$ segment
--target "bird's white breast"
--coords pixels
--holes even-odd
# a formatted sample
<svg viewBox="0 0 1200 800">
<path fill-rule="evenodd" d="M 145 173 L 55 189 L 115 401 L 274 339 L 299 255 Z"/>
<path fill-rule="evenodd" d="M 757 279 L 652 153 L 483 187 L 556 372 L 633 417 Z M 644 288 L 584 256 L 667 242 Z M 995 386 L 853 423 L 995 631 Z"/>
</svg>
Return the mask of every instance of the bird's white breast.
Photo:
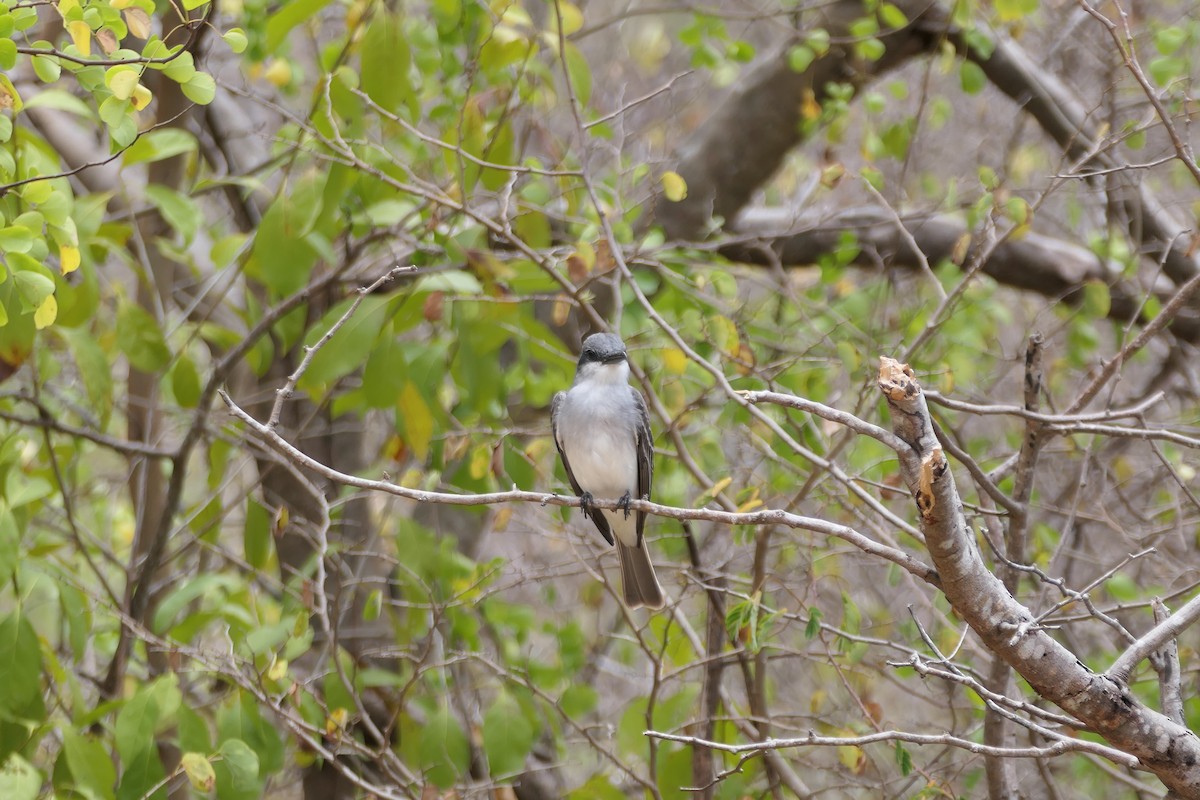
<svg viewBox="0 0 1200 800">
<path fill-rule="evenodd" d="M 628 492 L 636 499 L 638 469 L 633 404 L 614 402 L 618 392 L 629 392 L 627 386 L 602 386 L 586 392 L 577 386 L 567 393 L 561 409 L 562 418 L 560 429 L 571 431 L 572 435 L 562 437 L 561 443 L 572 471 L 581 488 L 598 498 L 616 499 Z"/>
</svg>

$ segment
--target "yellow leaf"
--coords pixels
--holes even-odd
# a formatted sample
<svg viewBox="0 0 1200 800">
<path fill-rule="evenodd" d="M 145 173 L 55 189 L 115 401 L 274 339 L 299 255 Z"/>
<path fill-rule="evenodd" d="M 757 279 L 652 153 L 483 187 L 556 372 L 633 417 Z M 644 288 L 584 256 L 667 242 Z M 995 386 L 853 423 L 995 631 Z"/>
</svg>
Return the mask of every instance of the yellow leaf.
<svg viewBox="0 0 1200 800">
<path fill-rule="evenodd" d="M 571 309 L 571 304 L 565 295 L 559 295 L 556 299 L 552 308 L 552 320 L 555 326 L 560 327 L 566 323 Z"/>
<path fill-rule="evenodd" d="M 825 167 L 822 171 L 820 181 L 821 185 L 827 188 L 834 188 L 840 181 L 845 174 L 845 166 L 840 162 L 836 162 Z"/>
<path fill-rule="evenodd" d="M 401 392 L 399 400 L 399 411 L 404 423 L 406 441 L 417 460 L 423 460 L 427 457 L 434 426 L 434 418 L 423 397 L 412 382 L 407 382 Z"/>
<path fill-rule="evenodd" d="M 480 445 L 472 451 L 468 469 L 470 477 L 475 480 L 480 480 L 486 476 L 490 470 L 492 456 L 490 447 L 486 445 Z"/>
<path fill-rule="evenodd" d="M 288 526 L 290 518 L 290 514 L 287 506 L 280 506 L 274 515 L 272 531 L 274 536 L 278 538 L 282 536 L 286 530 Z"/>
<path fill-rule="evenodd" d="M 497 511 L 492 522 L 492 529 L 499 532 L 505 530 L 513 515 L 513 509 L 506 506 Z"/>
<path fill-rule="evenodd" d="M 65 21 L 69 13 L 72 11 L 80 8 L 80 4 L 79 0 L 61 0 L 56 6 L 58 11 Z"/>
<path fill-rule="evenodd" d="M 554 28 L 558 29 L 558 15 L 561 15 L 562 32 L 564 36 L 569 36 L 582 28 L 583 24 L 583 16 L 578 7 L 571 3 L 564 0 L 560 0 L 557 4 L 558 12 L 555 16 L 555 23 Z"/>
<path fill-rule="evenodd" d="M 336 733 L 344 731 L 349 715 L 347 709 L 339 707 L 332 711 L 326 721 L 325 729 L 327 734 L 331 736 Z"/>
<path fill-rule="evenodd" d="M 54 322 L 56 318 L 58 309 L 57 302 L 53 294 L 50 294 L 34 312 L 34 316 L 35 328 L 39 330 L 46 328 Z"/>
<path fill-rule="evenodd" d="M 687 365 L 687 356 L 681 349 L 675 348 L 665 348 L 662 352 L 662 362 L 668 373 L 680 375 L 685 372 Z"/>
<path fill-rule="evenodd" d="M 90 26 L 83 20 L 70 21 L 66 26 L 74 44 L 81 56 L 86 57 L 91 56 L 91 38 L 92 32 Z"/>
<path fill-rule="evenodd" d="M 855 746 L 841 746 L 837 748 L 838 752 L 839 760 L 845 767 L 856 774 L 860 773 L 865 765 L 865 753 L 859 748 Z"/>
<path fill-rule="evenodd" d="M 283 59 L 275 59 L 267 69 L 263 75 L 269 82 L 278 87 L 283 87 L 288 85 L 292 79 L 292 70 L 289 63 Z"/>
<path fill-rule="evenodd" d="M 68 274 L 78 269 L 81 263 L 81 254 L 79 248 L 73 245 L 60 245 L 59 249 L 61 273 L 64 275 Z"/>
<path fill-rule="evenodd" d="M 756 497 L 740 505 L 737 510 L 740 513 L 748 513 L 754 509 L 764 505 L 763 501 Z"/>
<path fill-rule="evenodd" d="M 106 75 L 105 83 L 117 99 L 125 100 L 129 99 L 139 82 L 139 75 L 137 71 L 131 68 L 112 70 Z"/>
<path fill-rule="evenodd" d="M 669 201 L 678 202 L 686 198 L 687 194 L 687 186 L 685 180 L 677 173 L 673 171 L 668 171 L 663 174 L 660 179 L 666 197 Z"/>
<path fill-rule="evenodd" d="M 189 752 L 182 755 L 181 762 L 192 786 L 198 791 L 207 792 L 211 791 L 215 785 L 215 773 L 210 761 L 202 753 Z"/>
<path fill-rule="evenodd" d="M 148 88 L 139 83 L 134 89 L 130 99 L 133 108 L 140 111 L 148 106 L 152 98 L 152 94 Z"/>
<path fill-rule="evenodd" d="M 803 91 L 801 106 L 801 113 L 804 120 L 808 122 L 812 122 L 816 120 L 821 116 L 822 108 L 820 104 L 816 99 L 813 89 L 807 89 Z"/>
<path fill-rule="evenodd" d="M 0 109 L 9 109 L 15 113 L 20 112 L 23 107 L 23 103 L 19 94 L 9 78 L 5 74 L 0 74 Z"/>
<path fill-rule="evenodd" d="M 267 673 L 267 678 L 273 681 L 280 681 L 287 673 L 289 662 L 285 659 L 273 658 L 272 662 Z"/>
<path fill-rule="evenodd" d="M 707 494 L 713 497 L 717 496 L 719 494 L 732 483 L 732 478 L 728 476 L 715 482 L 712 487 L 708 490 Z"/>
<path fill-rule="evenodd" d="M 140 39 L 148 39 L 151 33 L 150 20 L 148 14 L 140 8 L 134 7 L 124 9 L 123 14 L 126 24 L 130 32 L 136 37 Z"/>
</svg>

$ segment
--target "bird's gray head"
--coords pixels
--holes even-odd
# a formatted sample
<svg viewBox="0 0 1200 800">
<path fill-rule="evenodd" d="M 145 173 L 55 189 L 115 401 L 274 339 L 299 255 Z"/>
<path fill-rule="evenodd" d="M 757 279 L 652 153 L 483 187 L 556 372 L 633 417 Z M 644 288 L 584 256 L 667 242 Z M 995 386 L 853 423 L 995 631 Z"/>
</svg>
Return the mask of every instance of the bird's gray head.
<svg viewBox="0 0 1200 800">
<path fill-rule="evenodd" d="M 625 344 L 617 335 L 610 333 L 597 333 L 589 336 L 584 340 L 577 365 L 576 381 L 595 378 L 608 382 L 627 382 L 629 371 Z"/>
</svg>

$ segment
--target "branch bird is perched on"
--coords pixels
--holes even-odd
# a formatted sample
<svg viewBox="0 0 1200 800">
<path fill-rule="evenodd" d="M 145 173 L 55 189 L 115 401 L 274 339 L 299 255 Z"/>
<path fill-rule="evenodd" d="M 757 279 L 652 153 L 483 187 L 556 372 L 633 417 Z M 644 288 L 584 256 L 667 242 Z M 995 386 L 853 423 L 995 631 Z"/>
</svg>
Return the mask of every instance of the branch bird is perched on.
<svg viewBox="0 0 1200 800">
<path fill-rule="evenodd" d="M 628 505 L 632 498 L 649 499 L 653 468 L 653 447 L 646 402 L 640 393 L 627 382 L 630 374 L 625 345 L 616 334 L 596 333 L 584 340 L 572 389 L 556 394 L 552 404 L 552 423 L 555 442 L 573 490 L 581 499 L 581 506 L 608 542 L 616 545 L 619 554 L 625 604 L 631 609 L 641 607 L 662 608 L 666 601 L 643 540 L 645 511 L 630 512 Z M 593 497 L 621 499 L 625 506 L 616 510 L 601 510 L 590 505 Z"/>
</svg>

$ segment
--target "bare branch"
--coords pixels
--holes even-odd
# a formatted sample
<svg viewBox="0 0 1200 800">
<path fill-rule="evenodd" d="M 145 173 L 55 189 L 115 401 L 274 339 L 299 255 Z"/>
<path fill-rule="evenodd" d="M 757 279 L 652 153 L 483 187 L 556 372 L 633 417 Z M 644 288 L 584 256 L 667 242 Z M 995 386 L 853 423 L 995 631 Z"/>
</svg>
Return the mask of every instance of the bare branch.
<svg viewBox="0 0 1200 800">
<path fill-rule="evenodd" d="M 916 503 L 929 551 L 941 578 L 946 599 L 989 648 L 1015 669 L 1037 692 L 1100 733 L 1111 745 L 1134 756 L 1169 787 L 1187 796 L 1200 796 L 1200 741 L 1185 728 L 1139 702 L 1119 679 L 1093 673 L 1071 652 L 1036 625 L 1031 612 L 1015 600 L 984 564 L 968 525 L 949 464 L 933 433 L 927 405 L 911 368 L 886 357 L 881 360 L 879 385 L 892 413 L 893 430 L 913 448 L 900 456 L 901 470 Z M 1161 647 L 1161 640 L 1148 653 Z"/>
<path fill-rule="evenodd" d="M 1156 626 L 1136 641 L 1122 653 L 1105 674 L 1112 679 L 1121 683 L 1126 683 L 1135 667 L 1142 661 L 1161 649 L 1169 642 L 1174 640 L 1200 617 L 1200 595 L 1190 600 L 1178 611 Z"/>
<path fill-rule="evenodd" d="M 239 406 L 222 390 L 219 395 L 234 416 L 242 421 L 267 444 L 297 464 L 314 471 L 332 482 L 361 489 L 381 492 L 424 503 L 442 503 L 452 505 L 487 505 L 511 502 L 525 502 L 550 505 L 580 507 L 580 498 L 549 493 L 517 490 L 476 494 L 462 494 L 411 489 L 386 481 L 376 481 L 342 473 L 325 465 L 296 448 L 274 430 L 256 420 Z M 702 520 L 729 525 L 781 525 L 791 528 L 807 530 L 841 539 L 867 552 L 884 558 L 902 567 L 924 581 L 937 586 L 938 578 L 934 570 L 901 550 L 880 543 L 849 527 L 780 510 L 768 510 L 749 512 L 732 512 L 713 509 L 687 509 L 661 505 L 645 500 L 633 500 L 628 503 L 630 509 L 679 520 Z M 626 508 L 622 500 L 596 498 L 591 502 L 595 507 L 605 509 Z"/>
<path fill-rule="evenodd" d="M 696 737 L 646 730 L 644 736 L 737 754 L 803 747 L 832 747 L 851 746 L 860 747 L 881 742 L 904 742 L 919 745 L 947 745 L 974 753 L 1009 758 L 1046 758 L 1073 752 L 1097 754 L 1130 768 L 1142 768 L 1137 759 L 1104 746 L 1083 740 L 1065 738 L 1045 747 L 993 747 L 949 734 L 918 734 L 905 731 L 889 730 L 857 737 L 836 737 L 811 734 L 803 737 L 771 739 L 762 742 L 735 744 L 702 740 Z"/>
</svg>

